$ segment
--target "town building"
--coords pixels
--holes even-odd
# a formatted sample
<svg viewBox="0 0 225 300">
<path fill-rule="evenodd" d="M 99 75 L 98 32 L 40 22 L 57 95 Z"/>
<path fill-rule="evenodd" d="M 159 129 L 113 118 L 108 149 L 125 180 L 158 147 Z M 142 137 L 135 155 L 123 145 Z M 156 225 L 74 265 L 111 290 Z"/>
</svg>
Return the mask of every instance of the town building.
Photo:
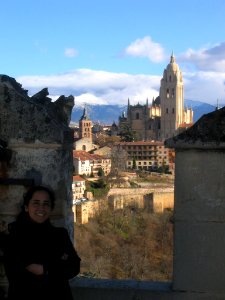
<svg viewBox="0 0 225 300">
<path fill-rule="evenodd" d="M 105 175 L 109 174 L 111 170 L 111 159 L 107 158 L 107 157 L 95 154 L 91 154 L 87 152 L 74 150 L 73 152 L 73 156 L 74 170 L 75 175 L 79 175 L 94 176 L 98 176 L 98 172 L 101 170 L 103 171 Z"/>
<path fill-rule="evenodd" d="M 79 122 L 79 127 L 78 132 L 74 131 L 75 132 L 74 139 L 74 148 L 75 150 L 90 151 L 94 149 L 96 149 L 97 146 L 93 144 L 92 135 L 92 122 L 89 118 L 86 111 L 86 108 L 84 108 L 83 114 L 80 119 Z M 77 136 L 78 134 L 78 138 Z"/>
<path fill-rule="evenodd" d="M 119 118 L 119 131 L 121 131 L 125 125 L 131 128 L 134 133 L 134 139 L 143 141 L 152 140 L 160 140 L 162 141 L 168 138 L 176 135 L 193 125 L 193 110 L 190 108 L 184 108 L 184 88 L 182 76 L 182 73 L 178 65 L 175 61 L 174 55 L 172 54 L 169 63 L 164 71 L 163 76 L 161 80 L 159 96 L 155 99 L 153 99 L 150 106 L 147 98 L 146 104 L 142 105 L 138 103 L 137 105 L 131 105 L 128 98 L 127 115 L 126 117 L 124 112 Z"/>
<path fill-rule="evenodd" d="M 78 175 L 74 176 L 73 175 L 72 185 L 73 201 L 75 201 L 83 197 L 84 197 L 84 193 L 86 188 L 85 179 Z"/>
<path fill-rule="evenodd" d="M 123 162 L 126 166 L 126 169 L 130 169 L 152 171 L 156 171 L 161 169 L 163 171 L 170 171 L 174 169 L 174 160 L 173 149 L 166 148 L 163 142 L 159 141 L 139 141 L 135 142 L 119 142 L 114 145 L 115 149 L 114 153 L 116 153 L 119 157 L 121 152 L 125 161 Z M 127 154 L 127 156 L 124 156 L 124 150 Z"/>
</svg>

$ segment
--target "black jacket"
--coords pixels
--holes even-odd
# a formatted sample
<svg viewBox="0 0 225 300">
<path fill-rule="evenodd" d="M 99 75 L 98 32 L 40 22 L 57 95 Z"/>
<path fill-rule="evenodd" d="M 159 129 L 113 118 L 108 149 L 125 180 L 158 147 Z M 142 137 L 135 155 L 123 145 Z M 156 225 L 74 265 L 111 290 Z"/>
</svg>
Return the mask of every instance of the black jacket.
<svg viewBox="0 0 225 300">
<path fill-rule="evenodd" d="M 45 300 L 54 299 L 73 300 L 69 284 L 69 280 L 77 275 L 80 271 L 80 260 L 65 228 L 61 228 L 55 227 L 48 221 L 42 224 L 38 224 L 31 221 L 26 213 L 9 226 L 9 234 L 6 241 L 4 256 L 4 262 L 6 274 L 9 282 L 8 296 L 10 300 L 22 299 L 25 300 Z M 44 264 L 45 275 L 34 275 L 26 270 L 26 266 L 33 263 Z M 66 253 L 66 259 L 62 257 Z"/>
</svg>

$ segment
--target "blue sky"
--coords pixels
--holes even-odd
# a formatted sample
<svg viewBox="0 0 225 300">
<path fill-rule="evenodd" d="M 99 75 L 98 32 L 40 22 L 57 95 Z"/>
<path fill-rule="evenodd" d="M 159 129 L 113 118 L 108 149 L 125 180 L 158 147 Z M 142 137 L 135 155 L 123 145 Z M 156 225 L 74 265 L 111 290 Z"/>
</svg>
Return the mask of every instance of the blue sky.
<svg viewBox="0 0 225 300">
<path fill-rule="evenodd" d="M 147 98 L 151 100 L 159 94 L 160 80 L 166 67 L 169 62 L 172 51 L 183 74 L 185 99 L 197 100 L 215 105 L 218 101 L 225 104 L 225 0 L 203 0 L 175 1 L 129 0 L 13 0 L 8 1 L 0 0 L 0 15 L 1 25 L 0 38 L 1 42 L 0 51 L 0 74 L 6 74 L 16 79 L 31 95 L 39 91 L 43 88 L 48 87 L 50 97 L 54 100 L 61 95 L 74 95 L 76 105 L 83 103 L 114 104 L 127 104 L 127 98 L 133 104 L 145 102 Z"/>
</svg>

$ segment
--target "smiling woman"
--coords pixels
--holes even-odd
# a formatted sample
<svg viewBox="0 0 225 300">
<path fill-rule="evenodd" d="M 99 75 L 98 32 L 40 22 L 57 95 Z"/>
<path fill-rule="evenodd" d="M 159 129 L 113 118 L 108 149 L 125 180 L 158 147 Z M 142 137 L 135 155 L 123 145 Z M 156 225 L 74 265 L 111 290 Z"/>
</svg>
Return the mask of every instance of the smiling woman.
<svg viewBox="0 0 225 300">
<path fill-rule="evenodd" d="M 8 297 L 9 300 L 21 299 L 28 300 L 39 300 L 56 299 L 56 297 L 66 300 L 73 300 L 69 284 L 69 280 L 77 275 L 80 271 L 80 259 L 73 245 L 65 228 L 54 227 L 50 221 L 50 214 L 54 207 L 55 201 L 55 197 L 53 191 L 47 187 L 43 186 L 35 186 L 30 188 L 24 196 L 23 207 L 15 222 L 9 224 L 9 233 L 6 239 L 6 244 L 4 252 L 4 261 L 6 274 L 9 282 Z"/>
<path fill-rule="evenodd" d="M 33 222 L 42 223 L 48 220 L 50 216 L 50 213 L 54 206 L 54 200 L 55 202 L 54 196 L 49 190 L 43 187 L 39 187 L 41 188 L 36 188 L 31 198 L 30 197 L 31 191 L 33 191 L 34 190 L 29 191 L 28 195 L 25 195 L 24 200 L 24 208 Z"/>
</svg>

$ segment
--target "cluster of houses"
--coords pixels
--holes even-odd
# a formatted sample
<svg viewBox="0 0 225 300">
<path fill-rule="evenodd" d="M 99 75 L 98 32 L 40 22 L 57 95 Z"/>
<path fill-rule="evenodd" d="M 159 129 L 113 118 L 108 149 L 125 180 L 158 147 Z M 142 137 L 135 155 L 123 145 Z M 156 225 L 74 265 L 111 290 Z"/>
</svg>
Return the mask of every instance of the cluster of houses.
<svg viewBox="0 0 225 300">
<path fill-rule="evenodd" d="M 112 147 L 104 146 L 106 147 L 101 147 L 93 143 L 92 122 L 88 116 L 85 108 L 79 122 L 79 127 L 74 132 L 74 139 L 73 162 L 74 171 L 73 184 L 72 186 L 74 203 L 79 203 L 92 196 L 87 197 L 85 193 L 85 177 L 94 178 L 104 175 L 106 176 L 116 170 L 136 170 L 155 171 L 167 168 L 167 171 L 173 172 L 174 166 L 174 152 L 170 149 L 164 147 L 164 143 L 160 141 L 145 141 L 123 142 L 115 142 Z"/>
<path fill-rule="evenodd" d="M 160 92 L 158 97 L 152 101 L 151 105 L 146 101 L 145 105 L 138 104 L 132 106 L 128 98 L 127 115 L 124 114 L 120 117 L 118 127 L 114 122 L 109 130 L 107 127 L 107 131 L 112 136 L 121 135 L 125 128 L 129 128 L 130 132 L 135 133 L 136 138 L 129 142 L 115 142 L 112 147 L 107 147 L 101 148 L 94 144 L 93 136 L 98 135 L 93 129 L 92 122 L 88 116 L 85 108 L 79 122 L 79 127 L 74 136 L 74 149 L 73 153 L 74 171 L 75 175 L 95 177 L 115 172 L 118 170 L 137 170 L 167 172 L 173 173 L 175 156 L 173 149 L 164 147 L 164 140 L 174 136 L 184 131 L 193 125 L 193 109 L 184 108 L 184 97 L 182 73 L 172 53 L 169 63 L 164 71 L 160 84 Z M 75 193 L 76 200 L 82 196 Z"/>
</svg>

